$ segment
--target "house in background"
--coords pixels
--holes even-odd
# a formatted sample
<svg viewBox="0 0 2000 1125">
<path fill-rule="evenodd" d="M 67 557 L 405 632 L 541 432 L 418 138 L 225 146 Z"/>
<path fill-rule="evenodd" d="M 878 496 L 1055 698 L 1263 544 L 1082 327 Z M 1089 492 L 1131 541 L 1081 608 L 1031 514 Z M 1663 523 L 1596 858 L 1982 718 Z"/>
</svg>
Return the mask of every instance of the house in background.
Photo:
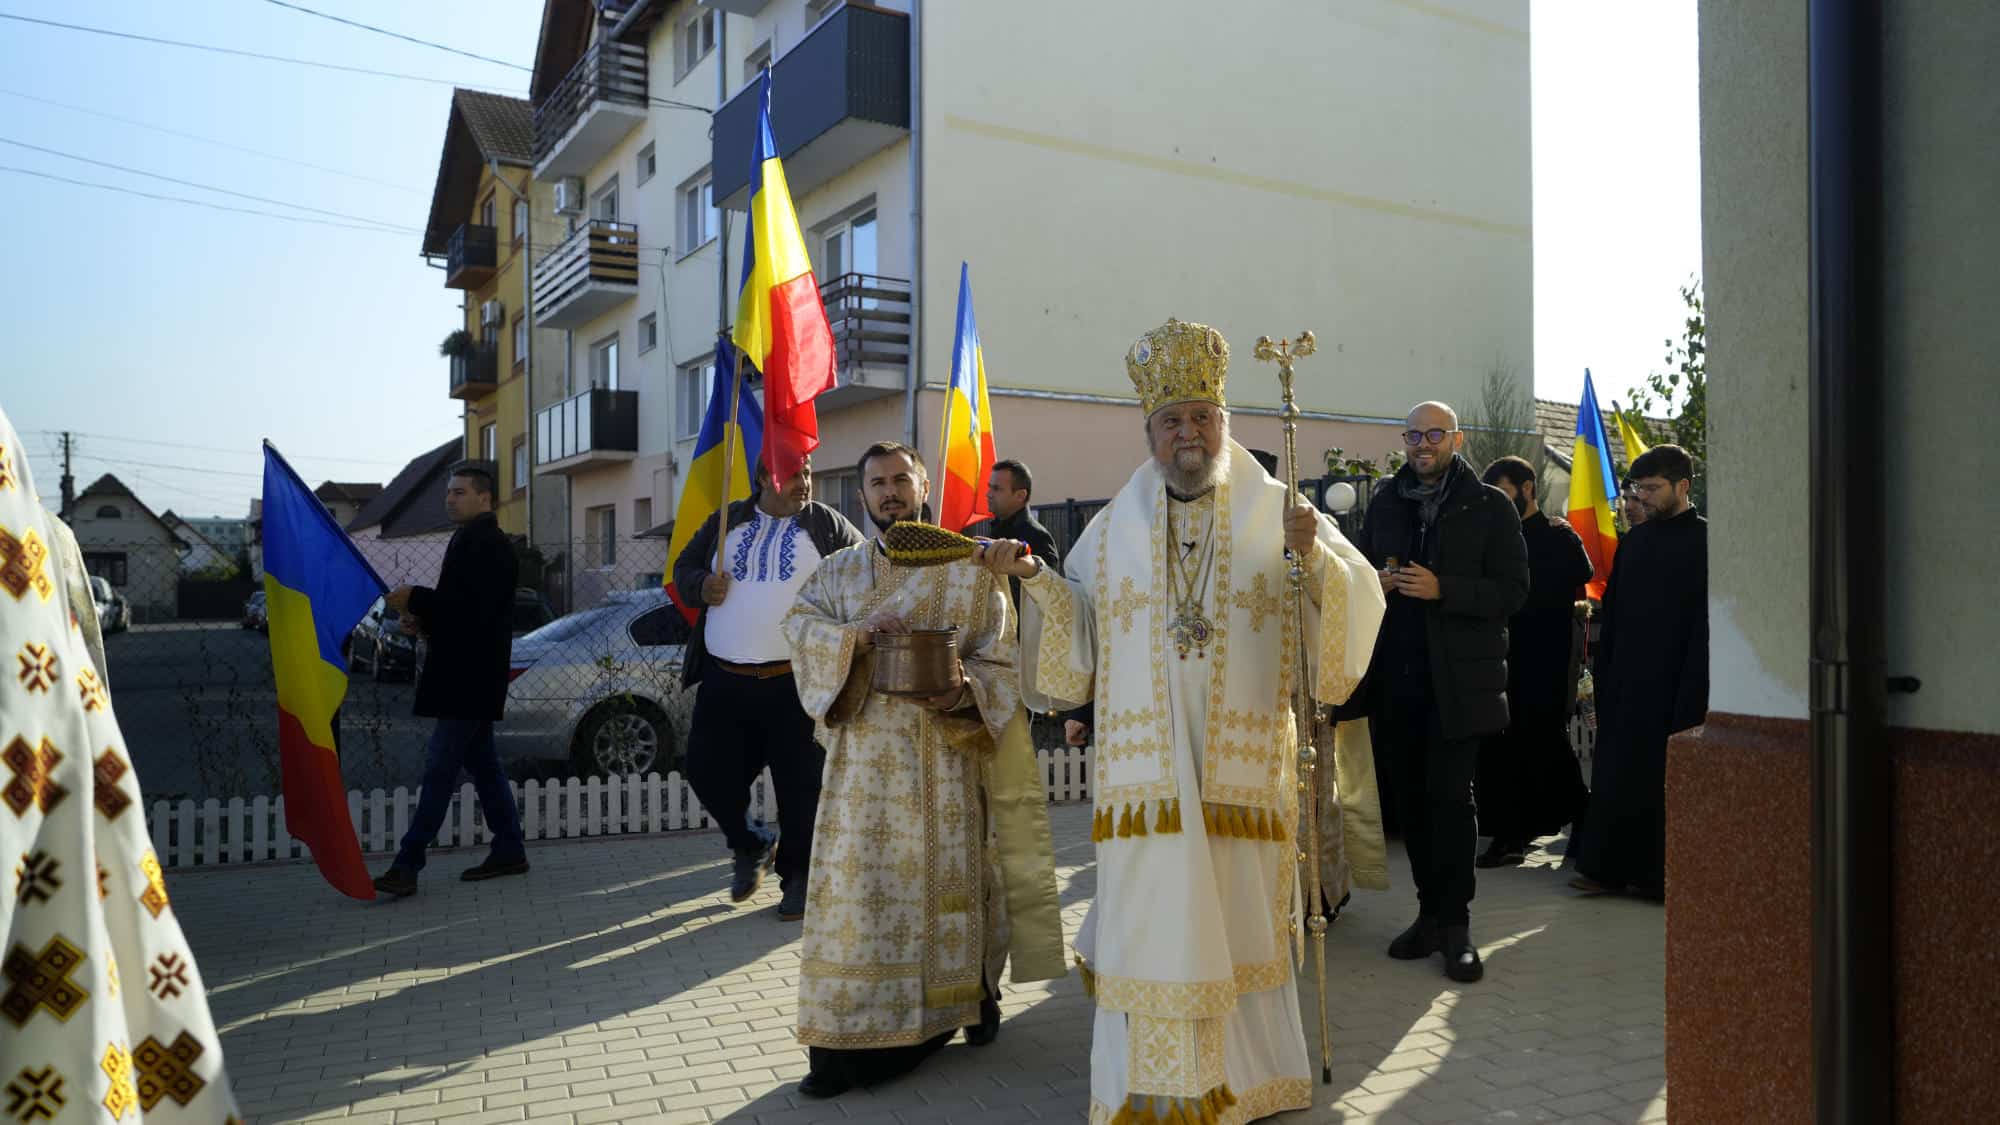
<svg viewBox="0 0 2000 1125">
<path fill-rule="evenodd" d="M 224 517 L 184 517 L 187 524 L 200 533 L 207 541 L 233 561 L 243 557 L 250 545 L 250 524 L 248 519 Z"/>
<path fill-rule="evenodd" d="M 1534 401 L 1536 423 L 1542 442 L 1545 464 L 1538 482 L 1538 502 L 1544 511 L 1561 514 L 1566 512 L 1578 411 L 1578 404 L 1538 398 Z M 1609 442 L 1614 470 L 1623 473 L 1629 466 L 1631 459 L 1625 449 L 1616 414 L 1606 410 L 1601 412 L 1604 430 Z M 1669 429 L 1671 420 L 1648 417 L 1656 429 Z"/>
<path fill-rule="evenodd" d="M 193 547 L 112 474 L 105 474 L 81 492 L 72 505 L 70 522 L 90 574 L 104 578 L 129 600 L 137 624 L 174 617 L 182 557 Z"/>
<path fill-rule="evenodd" d="M 455 529 L 445 514 L 443 502 L 452 466 L 460 460 L 461 438 L 455 437 L 412 460 L 345 525 L 351 538 L 382 579 L 392 588 L 404 584 L 435 586 L 449 539 Z"/>
<path fill-rule="evenodd" d="M 314 490 L 314 494 L 334 517 L 336 522 L 344 527 L 359 515 L 365 506 L 383 491 L 384 485 L 373 483 L 350 483 L 327 481 Z"/>
<path fill-rule="evenodd" d="M 184 575 L 191 575 L 205 571 L 220 572 L 235 567 L 235 557 L 212 542 L 188 520 L 177 515 L 169 509 L 161 514 L 160 520 L 189 547 L 180 558 L 180 572 Z"/>
</svg>

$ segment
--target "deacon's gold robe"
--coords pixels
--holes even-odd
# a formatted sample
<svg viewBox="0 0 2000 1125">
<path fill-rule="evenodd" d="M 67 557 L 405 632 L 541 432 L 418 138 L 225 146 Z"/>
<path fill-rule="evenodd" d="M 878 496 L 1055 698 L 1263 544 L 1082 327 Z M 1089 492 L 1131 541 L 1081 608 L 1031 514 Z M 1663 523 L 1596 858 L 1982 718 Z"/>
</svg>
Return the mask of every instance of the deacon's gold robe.
<svg viewBox="0 0 2000 1125">
<path fill-rule="evenodd" d="M 784 624 L 802 705 L 815 719 L 827 753 L 802 940 L 798 1037 L 807 1046 L 847 1049 L 907 1046 L 978 1021 L 983 982 L 994 984 L 1011 948 L 1015 982 L 1050 979 L 1065 973 L 1045 794 L 1018 691 L 1015 641 L 1008 595 L 987 570 L 966 562 L 923 568 L 894 567 L 873 541 L 833 554 L 806 583 Z M 956 628 L 972 705 L 948 714 L 872 690 L 874 655 L 857 651 L 866 620 L 880 608 L 896 613 L 913 629 Z"/>
</svg>

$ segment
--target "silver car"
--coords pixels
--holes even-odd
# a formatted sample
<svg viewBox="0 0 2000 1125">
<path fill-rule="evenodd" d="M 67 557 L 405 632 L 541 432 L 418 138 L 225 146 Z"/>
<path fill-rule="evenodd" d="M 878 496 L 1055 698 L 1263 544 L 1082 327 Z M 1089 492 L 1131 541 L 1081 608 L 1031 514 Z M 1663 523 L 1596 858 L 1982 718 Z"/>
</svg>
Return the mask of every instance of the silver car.
<svg viewBox="0 0 2000 1125">
<path fill-rule="evenodd" d="M 691 717 L 694 694 L 680 684 L 689 626 L 662 590 L 611 593 L 602 604 L 569 614 L 514 640 L 504 720 L 494 727 L 504 757 L 564 755 L 578 775 L 613 777 L 683 769 L 684 739 Z"/>
</svg>

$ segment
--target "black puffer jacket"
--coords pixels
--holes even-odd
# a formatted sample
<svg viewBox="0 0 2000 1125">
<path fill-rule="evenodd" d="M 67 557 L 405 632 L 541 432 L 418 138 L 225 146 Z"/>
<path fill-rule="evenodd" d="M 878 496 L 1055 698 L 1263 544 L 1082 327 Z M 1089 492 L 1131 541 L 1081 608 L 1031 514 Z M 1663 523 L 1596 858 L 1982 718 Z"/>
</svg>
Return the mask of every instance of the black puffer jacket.
<svg viewBox="0 0 2000 1125">
<path fill-rule="evenodd" d="M 1438 575 L 1442 598 L 1422 605 L 1432 683 L 1445 739 L 1471 738 L 1500 731 L 1508 725 L 1507 679 L 1508 620 L 1528 597 L 1529 569 L 1519 514 L 1502 491 L 1481 483 L 1471 466 L 1459 458 L 1436 524 L 1414 558 Z M 1402 497 L 1397 483 L 1415 474 L 1407 465 L 1374 490 L 1357 545 L 1378 569 L 1391 557 L 1411 562 L 1419 523 L 1418 506 Z M 1367 692 L 1370 706 L 1379 706 L 1394 685 L 1388 683 L 1386 651 L 1396 644 L 1387 622 L 1378 640 Z"/>
</svg>

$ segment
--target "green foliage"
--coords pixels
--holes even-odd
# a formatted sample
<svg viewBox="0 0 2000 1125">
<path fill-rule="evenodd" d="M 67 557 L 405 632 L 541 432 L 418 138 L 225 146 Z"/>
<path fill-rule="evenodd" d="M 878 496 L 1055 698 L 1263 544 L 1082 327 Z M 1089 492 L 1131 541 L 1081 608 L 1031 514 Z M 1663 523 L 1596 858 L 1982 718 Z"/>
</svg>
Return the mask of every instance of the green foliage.
<svg viewBox="0 0 2000 1125">
<path fill-rule="evenodd" d="M 1680 340 L 1664 339 L 1666 371 L 1651 373 L 1636 394 L 1627 416 L 1651 444 L 1676 443 L 1693 455 L 1697 469 L 1691 495 L 1697 506 L 1706 508 L 1706 418 L 1705 319 L 1704 297 L 1700 280 L 1691 276 L 1680 289 L 1686 312 Z M 1663 426 L 1646 419 L 1646 414 L 1668 416 L 1670 421 Z"/>
<path fill-rule="evenodd" d="M 470 333 L 462 328 L 451 332 L 444 338 L 439 347 L 439 355 L 447 357 L 459 357 L 470 353 L 473 346 L 473 339 Z"/>
</svg>

